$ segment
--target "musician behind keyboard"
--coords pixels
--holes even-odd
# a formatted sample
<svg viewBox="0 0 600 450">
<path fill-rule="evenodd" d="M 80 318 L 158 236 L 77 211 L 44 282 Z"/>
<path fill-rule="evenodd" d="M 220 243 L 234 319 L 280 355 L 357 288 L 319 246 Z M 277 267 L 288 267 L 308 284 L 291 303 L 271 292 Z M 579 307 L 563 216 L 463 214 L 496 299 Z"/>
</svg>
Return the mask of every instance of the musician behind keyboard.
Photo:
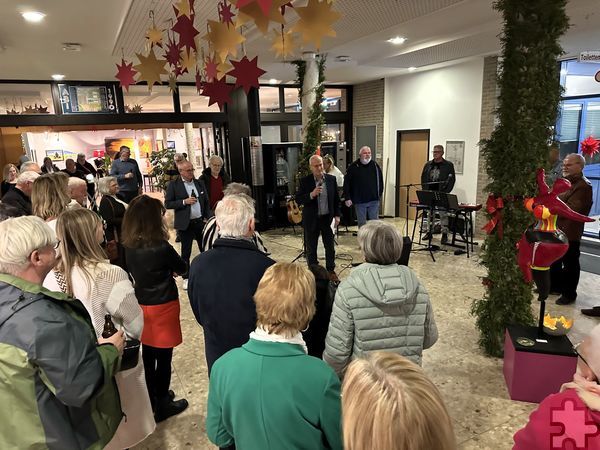
<svg viewBox="0 0 600 450">
<path fill-rule="evenodd" d="M 441 191 L 439 192 L 450 193 L 453 189 L 456 177 L 454 167 L 452 162 L 448 161 L 443 158 L 444 151 L 444 147 L 438 144 L 433 147 L 433 159 L 425 164 L 421 177 L 421 183 L 424 190 Z M 448 213 L 440 210 L 439 213 L 442 230 L 441 244 L 446 244 L 448 240 Z M 428 218 L 428 234 L 425 235 L 425 239 L 429 239 L 429 234 L 433 233 L 433 218 Z"/>
</svg>

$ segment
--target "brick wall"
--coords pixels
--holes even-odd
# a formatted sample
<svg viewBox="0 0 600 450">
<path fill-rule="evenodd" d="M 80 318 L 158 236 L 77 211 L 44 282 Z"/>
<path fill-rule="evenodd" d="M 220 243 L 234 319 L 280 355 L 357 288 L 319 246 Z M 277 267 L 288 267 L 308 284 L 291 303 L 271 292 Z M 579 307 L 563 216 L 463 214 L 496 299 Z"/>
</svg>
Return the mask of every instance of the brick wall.
<svg viewBox="0 0 600 450">
<path fill-rule="evenodd" d="M 498 57 L 496 56 L 484 57 L 484 69 L 482 91 L 482 103 L 480 133 L 480 139 L 485 139 L 490 138 L 491 134 L 494 129 L 495 113 L 499 91 L 497 83 L 497 79 Z M 477 183 L 477 202 L 485 205 L 488 195 L 486 187 L 489 182 L 488 175 L 486 171 L 486 162 L 480 150 Z M 485 213 L 479 213 L 476 215 L 475 232 L 481 236 L 484 234 L 481 229 L 487 221 Z"/>
<path fill-rule="evenodd" d="M 376 125 L 376 147 L 377 161 L 381 166 L 383 158 L 384 124 L 384 107 L 385 85 L 384 79 L 380 79 L 360 84 L 354 85 L 353 92 L 353 127 L 359 126 Z M 355 130 L 350 130 L 353 134 L 353 142 L 356 143 L 356 137 Z M 352 148 L 355 156 L 358 150 L 357 148 Z"/>
</svg>

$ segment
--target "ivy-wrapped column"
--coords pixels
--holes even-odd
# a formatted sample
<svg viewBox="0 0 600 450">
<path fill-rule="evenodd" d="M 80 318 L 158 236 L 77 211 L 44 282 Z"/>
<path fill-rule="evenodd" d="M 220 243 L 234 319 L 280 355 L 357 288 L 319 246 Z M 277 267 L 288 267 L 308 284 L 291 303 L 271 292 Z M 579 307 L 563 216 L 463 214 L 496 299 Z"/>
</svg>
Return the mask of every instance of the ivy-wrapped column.
<svg viewBox="0 0 600 450">
<path fill-rule="evenodd" d="M 498 114 L 499 124 L 489 139 L 481 142 L 490 181 L 488 188 L 489 196 L 486 207 L 489 221 L 486 227 L 488 234 L 482 250 L 482 261 L 487 269 L 487 277 L 483 280 L 486 287 L 484 298 L 474 302 L 472 310 L 477 319 L 477 325 L 480 331 L 480 345 L 489 355 L 502 356 L 504 330 L 510 323 L 529 324 L 533 323 L 531 286 L 525 283 L 517 264 L 516 244 L 533 217 L 523 207 L 523 198 L 535 195 L 535 173 L 537 168 L 545 165 L 561 94 L 558 58 L 563 52 L 558 41 L 568 28 L 568 19 L 565 12 L 566 0 L 498 0 L 494 6 L 503 14 L 504 30 L 501 40 L 503 49 L 499 79 L 500 93 L 498 101 Z"/>
</svg>

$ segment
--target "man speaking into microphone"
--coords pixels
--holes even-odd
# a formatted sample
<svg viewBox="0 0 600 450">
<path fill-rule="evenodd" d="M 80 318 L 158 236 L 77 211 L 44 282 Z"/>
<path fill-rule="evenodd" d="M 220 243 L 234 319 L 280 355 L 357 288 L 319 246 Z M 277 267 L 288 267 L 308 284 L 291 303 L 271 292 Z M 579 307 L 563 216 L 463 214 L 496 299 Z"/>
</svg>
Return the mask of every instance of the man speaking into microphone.
<svg viewBox="0 0 600 450">
<path fill-rule="evenodd" d="M 332 281 L 339 281 L 335 271 L 335 245 L 333 232 L 331 225 L 334 220 L 336 228 L 340 220 L 340 200 L 335 176 L 325 174 L 321 156 L 313 155 L 309 161 L 311 175 L 302 178 L 299 183 L 299 188 L 296 194 L 297 203 L 304 206 L 302 214 L 304 233 L 304 241 L 306 258 L 308 265 L 318 264 L 317 253 L 318 238 L 320 233 L 325 248 L 326 268 Z"/>
<path fill-rule="evenodd" d="M 444 159 L 444 147 L 438 144 L 433 147 L 433 159 L 427 162 L 423 169 L 421 177 L 422 190 L 438 191 L 446 193 L 450 193 L 453 189 L 456 177 L 453 163 Z M 448 242 L 448 215 L 446 211 L 439 211 L 440 220 L 442 229 L 442 234 L 441 243 L 444 244 Z M 432 233 L 433 229 L 433 218 L 428 218 L 428 233 Z M 428 234 L 425 239 L 429 239 Z"/>
</svg>

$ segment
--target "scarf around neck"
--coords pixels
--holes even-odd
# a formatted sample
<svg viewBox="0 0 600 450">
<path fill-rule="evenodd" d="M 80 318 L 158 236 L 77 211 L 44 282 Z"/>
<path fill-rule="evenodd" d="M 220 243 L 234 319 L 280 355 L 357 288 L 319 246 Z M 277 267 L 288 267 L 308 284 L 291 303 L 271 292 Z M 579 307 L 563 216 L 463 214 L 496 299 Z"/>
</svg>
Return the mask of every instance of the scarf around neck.
<svg viewBox="0 0 600 450">
<path fill-rule="evenodd" d="M 250 333 L 249 337 L 255 340 L 267 342 L 284 343 L 293 344 L 301 346 L 305 354 L 308 354 L 307 346 L 300 332 L 292 337 L 287 337 L 279 334 L 273 333 L 269 333 L 266 329 L 259 325 L 254 331 Z"/>
</svg>

